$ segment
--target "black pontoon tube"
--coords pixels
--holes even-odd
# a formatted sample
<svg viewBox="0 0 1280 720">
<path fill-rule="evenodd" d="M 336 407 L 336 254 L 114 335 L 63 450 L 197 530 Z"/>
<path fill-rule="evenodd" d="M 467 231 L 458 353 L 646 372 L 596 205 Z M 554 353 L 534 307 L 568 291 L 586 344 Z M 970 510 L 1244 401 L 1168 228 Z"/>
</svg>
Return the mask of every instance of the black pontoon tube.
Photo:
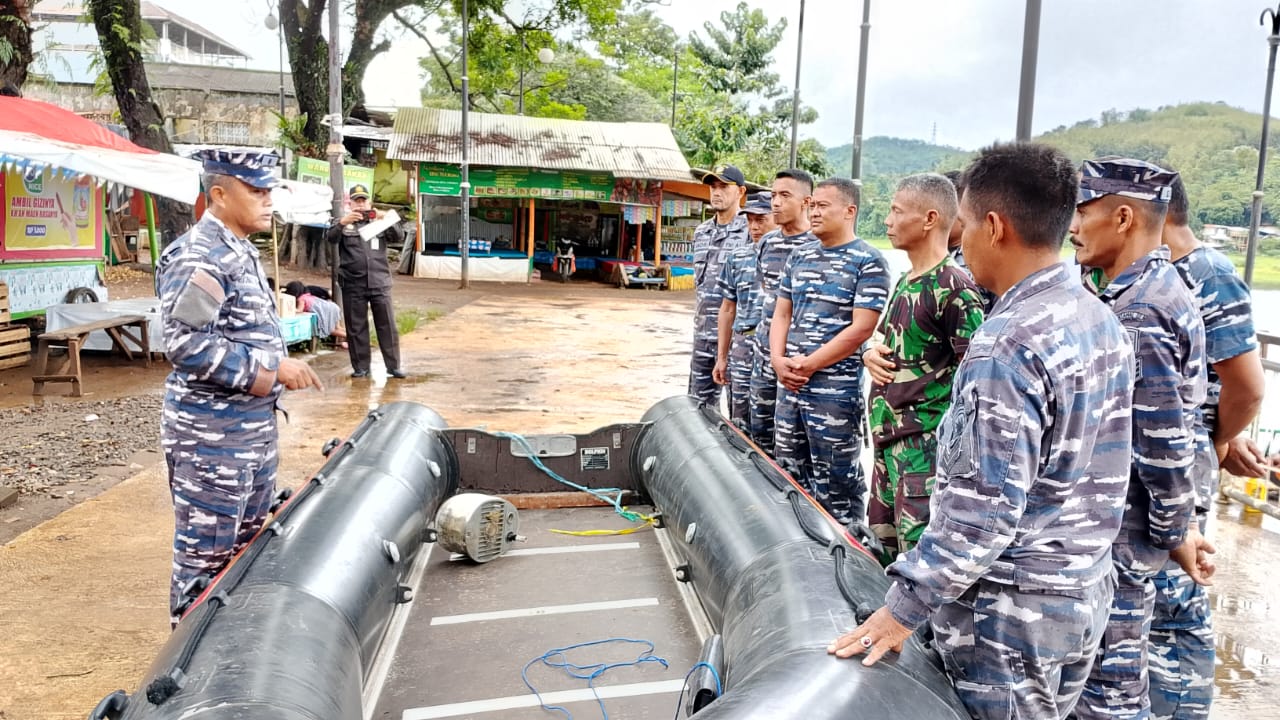
<svg viewBox="0 0 1280 720">
<path fill-rule="evenodd" d="M 723 638 L 724 667 L 722 696 L 696 714 L 697 719 L 776 720 L 783 718 L 814 720 L 897 717 L 939 720 L 968 718 L 934 652 L 912 637 L 901 656 L 891 653 L 871 668 L 826 654 L 826 648 L 837 635 L 855 626 L 855 609 L 879 607 L 889 584 L 879 564 L 844 533 L 776 467 L 759 461 L 757 450 L 691 398 L 678 396 L 659 403 L 643 417 L 650 425 L 637 445 L 632 467 L 647 488 L 684 568 L 683 577 L 691 583 L 712 625 Z M 844 557 L 848 600 L 837 584 L 832 548 Z M 805 528 L 824 537 L 823 543 L 813 540 Z"/>
<path fill-rule="evenodd" d="M 288 503 L 187 614 L 159 654 L 140 690 L 125 703 L 114 693 L 94 712 L 100 718 L 211 720 L 270 718 L 277 720 L 346 720 L 362 717 L 361 690 L 396 603 L 407 600 L 405 580 L 440 504 L 458 489 L 457 461 L 441 432 L 446 423 L 435 412 L 415 403 L 397 402 L 373 411 L 301 492 Z"/>
</svg>

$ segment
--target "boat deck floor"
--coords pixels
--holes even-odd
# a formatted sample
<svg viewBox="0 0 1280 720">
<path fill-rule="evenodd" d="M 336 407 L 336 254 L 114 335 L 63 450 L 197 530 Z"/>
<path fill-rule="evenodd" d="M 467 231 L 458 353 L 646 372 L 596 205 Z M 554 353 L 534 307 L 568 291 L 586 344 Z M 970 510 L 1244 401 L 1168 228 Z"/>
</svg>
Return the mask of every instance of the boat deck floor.
<svg viewBox="0 0 1280 720">
<path fill-rule="evenodd" d="M 700 649 L 698 610 L 691 614 L 660 543 L 658 530 L 644 529 L 628 535 L 574 536 L 552 533 L 551 528 L 575 531 L 634 527 L 607 507 L 520 511 L 520 534 L 527 538 L 506 555 L 483 565 L 453 557 L 436 545 L 426 545 L 415 567 L 415 598 L 395 615 L 381 654 L 371 671 L 366 698 L 367 717 L 391 720 L 425 720 L 429 718 L 474 718 L 492 720 L 565 717 L 565 713 L 545 712 L 521 678 L 525 665 L 556 648 L 620 637 L 653 642 L 652 654 L 667 660 L 667 667 L 653 661 L 609 669 L 593 681 L 610 718 L 673 718 L 685 675 L 697 662 Z M 587 680 L 573 678 L 563 670 L 535 661 L 526 674 L 548 705 L 560 705 L 576 718 L 600 718 L 601 710 Z M 587 665 L 634 661 L 648 649 L 646 644 L 616 642 L 575 649 L 549 660 Z"/>
</svg>

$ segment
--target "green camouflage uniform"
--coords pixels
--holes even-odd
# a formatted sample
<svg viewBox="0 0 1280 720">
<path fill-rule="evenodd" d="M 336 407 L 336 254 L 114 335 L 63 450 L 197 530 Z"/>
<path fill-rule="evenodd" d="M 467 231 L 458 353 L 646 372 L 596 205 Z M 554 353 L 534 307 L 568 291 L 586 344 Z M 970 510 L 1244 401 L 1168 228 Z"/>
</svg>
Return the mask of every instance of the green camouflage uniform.
<svg viewBox="0 0 1280 720">
<path fill-rule="evenodd" d="M 885 564 L 914 546 L 928 523 L 937 445 L 935 431 L 950 402 L 953 375 L 969 341 L 984 319 L 984 300 L 968 274 L 949 258 L 913 279 L 904 273 L 891 295 L 877 331 L 891 351 L 889 359 L 895 366 L 894 381 L 886 385 L 872 385 L 869 401 L 869 419 L 874 447 L 874 464 L 868 513 L 868 523 L 886 547 Z"/>
</svg>

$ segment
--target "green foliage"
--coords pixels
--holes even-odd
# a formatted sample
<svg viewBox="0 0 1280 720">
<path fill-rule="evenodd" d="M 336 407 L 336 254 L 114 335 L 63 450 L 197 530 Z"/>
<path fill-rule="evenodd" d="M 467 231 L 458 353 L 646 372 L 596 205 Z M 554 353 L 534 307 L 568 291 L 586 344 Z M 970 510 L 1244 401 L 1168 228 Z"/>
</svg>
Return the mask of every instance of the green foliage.
<svg viewBox="0 0 1280 720">
<path fill-rule="evenodd" d="M 696 33 L 690 37 L 690 48 L 700 63 L 695 66 L 695 74 L 710 92 L 732 95 L 759 94 L 771 99 L 783 93 L 777 73 L 768 72 L 773 63 L 772 53 L 780 41 L 787 25 L 785 17 L 773 24 L 762 10 L 749 8 L 745 2 L 739 2 L 735 10 L 722 12 L 720 18 L 723 29 L 707 21 L 703 26 L 709 40 L 704 41 Z"/>
<path fill-rule="evenodd" d="M 308 118 L 307 114 L 303 113 L 293 118 L 271 111 L 277 120 L 278 140 L 283 147 L 291 151 L 296 155 L 319 159 L 325 159 L 324 147 L 312 142 L 307 135 L 305 129 Z"/>
<path fill-rule="evenodd" d="M 967 155 L 962 149 L 948 146 L 935 145 L 919 140 L 876 136 L 863 140 L 862 163 L 862 174 L 864 178 L 879 175 L 889 175 L 897 177 L 940 169 L 945 165 L 959 165 Z M 852 143 L 826 149 L 827 162 L 840 174 L 847 174 L 852 165 Z"/>
</svg>

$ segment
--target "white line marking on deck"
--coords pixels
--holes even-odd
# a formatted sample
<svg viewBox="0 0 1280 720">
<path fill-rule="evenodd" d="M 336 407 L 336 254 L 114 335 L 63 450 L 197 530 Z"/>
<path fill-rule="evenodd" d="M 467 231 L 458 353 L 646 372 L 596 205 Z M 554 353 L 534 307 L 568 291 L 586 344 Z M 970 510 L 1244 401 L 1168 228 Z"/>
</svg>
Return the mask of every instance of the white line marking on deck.
<svg viewBox="0 0 1280 720">
<path fill-rule="evenodd" d="M 594 701 L 597 695 L 602 699 L 608 699 L 657 694 L 678 693 L 685 683 L 682 679 L 671 680 L 608 686 L 596 686 L 594 695 L 591 689 L 580 689 L 565 691 L 545 692 L 541 694 L 542 702 L 547 705 L 586 701 Z M 528 707 L 539 707 L 539 701 L 535 695 L 527 694 L 482 700 L 408 709 L 403 712 L 401 720 L 429 720 Z"/>
<path fill-rule="evenodd" d="M 492 620 L 496 620 L 548 615 L 655 606 L 659 604 L 659 599 L 651 597 L 621 600 L 534 607 L 488 612 L 441 616 L 432 617 L 431 626 Z"/>
<path fill-rule="evenodd" d="M 579 545 L 517 549 L 506 552 L 502 557 L 561 554 L 621 550 L 636 550 L 640 548 L 640 542 L 624 542 L 620 543 L 601 543 L 586 545 Z M 448 559 L 453 562 L 463 559 L 465 555 L 454 553 Z"/>
</svg>

